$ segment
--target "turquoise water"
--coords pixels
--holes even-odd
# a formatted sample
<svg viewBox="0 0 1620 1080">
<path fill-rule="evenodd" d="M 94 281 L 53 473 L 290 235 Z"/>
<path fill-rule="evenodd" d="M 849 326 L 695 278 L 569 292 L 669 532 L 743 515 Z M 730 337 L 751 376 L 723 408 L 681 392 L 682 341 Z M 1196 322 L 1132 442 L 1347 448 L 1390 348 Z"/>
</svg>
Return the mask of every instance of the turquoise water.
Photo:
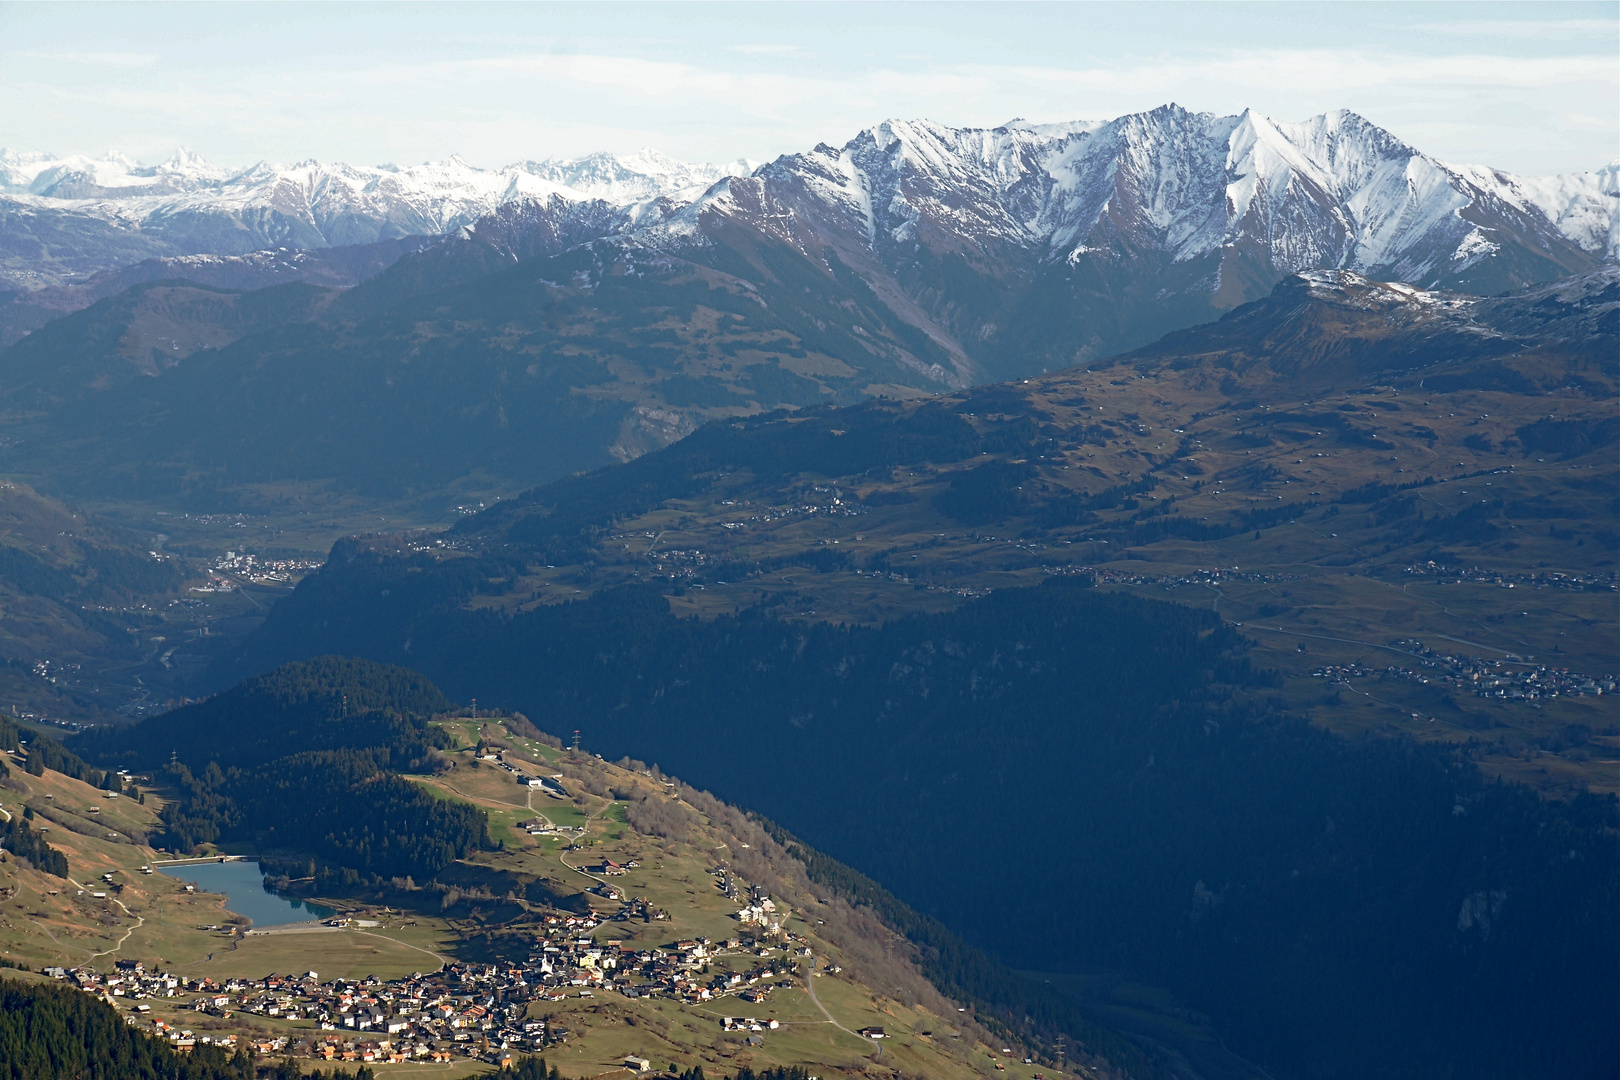
<svg viewBox="0 0 1620 1080">
<path fill-rule="evenodd" d="M 226 895 L 228 911 L 248 918 L 256 928 L 319 920 L 334 914 L 331 910 L 299 900 L 283 897 L 271 891 L 256 862 L 246 861 L 216 862 L 153 867 L 159 872 L 194 885 L 201 891 Z"/>
</svg>

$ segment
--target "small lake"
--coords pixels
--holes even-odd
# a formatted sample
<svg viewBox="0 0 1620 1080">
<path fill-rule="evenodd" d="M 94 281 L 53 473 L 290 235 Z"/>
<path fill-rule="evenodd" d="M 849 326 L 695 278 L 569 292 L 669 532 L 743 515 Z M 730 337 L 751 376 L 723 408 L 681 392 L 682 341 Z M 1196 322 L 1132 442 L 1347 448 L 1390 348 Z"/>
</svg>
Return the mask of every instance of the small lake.
<svg viewBox="0 0 1620 1080">
<path fill-rule="evenodd" d="M 154 866 L 153 870 L 195 885 L 199 891 L 226 895 L 228 911 L 250 919 L 255 929 L 323 919 L 334 913 L 329 909 L 278 895 L 269 888 L 257 862 L 243 861 L 193 863 L 170 866 Z"/>
</svg>

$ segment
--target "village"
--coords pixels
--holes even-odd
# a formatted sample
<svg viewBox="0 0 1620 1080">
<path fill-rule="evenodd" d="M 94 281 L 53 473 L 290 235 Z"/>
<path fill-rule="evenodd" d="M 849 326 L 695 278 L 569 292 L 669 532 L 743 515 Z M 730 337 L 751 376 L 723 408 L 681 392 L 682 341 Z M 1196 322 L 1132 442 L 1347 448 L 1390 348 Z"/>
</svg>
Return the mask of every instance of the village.
<svg viewBox="0 0 1620 1080">
<path fill-rule="evenodd" d="M 632 949 L 591 935 L 611 922 L 660 920 L 666 916 L 635 897 L 608 916 L 557 912 L 544 916 L 525 962 L 452 963 L 435 972 L 386 981 L 377 978 L 321 980 L 318 971 L 222 981 L 148 968 L 137 960 L 117 960 L 113 970 L 46 968 L 45 974 L 70 983 L 121 1009 L 131 1025 L 151 1031 L 184 1053 L 204 1042 L 257 1053 L 346 1062 L 449 1062 L 472 1058 L 499 1066 L 567 1041 L 571 1031 L 531 1012 L 530 1005 L 617 994 L 625 999 L 660 998 L 691 1006 L 730 998 L 758 1007 L 776 988 L 796 985 L 802 973 L 816 969 L 812 949 L 781 925 L 788 912 L 757 888 L 744 885 L 724 869 L 716 869 L 716 887 L 730 897 L 747 896 L 737 913 L 739 935 L 719 943 L 706 938 L 675 941 L 662 948 Z M 719 1030 L 745 1033 L 754 1046 L 780 1024 L 771 1018 L 716 1016 L 713 1022 Z M 298 1026 L 271 1036 L 232 1032 L 221 1021 L 248 1017 L 271 1018 Z M 200 1014 L 195 1028 L 154 1016 L 152 1001 Z M 863 1031 L 867 1038 L 882 1038 L 882 1028 Z M 342 917 L 328 921 L 332 929 L 352 921 Z M 614 863 L 591 868 L 613 874 Z"/>
<path fill-rule="evenodd" d="M 1586 571 L 1581 572 L 1544 571 L 1521 573 L 1508 572 L 1477 567 L 1465 568 L 1442 566 L 1431 560 L 1423 564 L 1414 564 L 1403 571 L 1405 575 L 1434 578 L 1437 584 L 1459 584 L 1464 582 L 1495 585 L 1504 588 L 1522 587 L 1540 589 L 1546 588 L 1573 591 L 1601 591 L 1610 592 L 1620 590 L 1620 576 L 1613 572 Z"/>
<path fill-rule="evenodd" d="M 1441 684 L 1468 691 L 1479 697 L 1529 702 L 1558 697 L 1599 696 L 1616 692 L 1617 681 L 1614 675 L 1593 677 L 1561 668 L 1531 664 L 1510 653 L 1505 660 L 1489 660 L 1478 657 L 1441 653 L 1428 648 L 1416 639 L 1400 639 L 1394 646 L 1418 658 L 1421 670 L 1394 665 L 1378 668 L 1357 664 L 1321 666 L 1311 673 L 1315 677 L 1327 679 L 1330 685 L 1347 685 L 1352 677 L 1372 677 Z"/>
<path fill-rule="evenodd" d="M 228 550 L 209 565 L 209 584 L 192 587 L 193 592 L 227 592 L 236 589 L 243 581 L 258 585 L 289 585 L 313 570 L 319 569 L 324 560 L 314 559 L 280 559 L 262 558 L 251 553 Z"/>
<path fill-rule="evenodd" d="M 1043 573 L 1058 575 L 1072 575 L 1093 576 L 1099 584 L 1142 585 L 1158 585 L 1170 590 L 1180 587 L 1193 585 L 1212 586 L 1232 582 L 1263 584 L 1291 582 L 1302 580 L 1302 575 L 1295 573 L 1275 573 L 1245 572 L 1236 567 L 1226 568 L 1200 569 L 1189 573 L 1168 575 L 1085 565 L 1066 564 L 1041 567 Z"/>
</svg>

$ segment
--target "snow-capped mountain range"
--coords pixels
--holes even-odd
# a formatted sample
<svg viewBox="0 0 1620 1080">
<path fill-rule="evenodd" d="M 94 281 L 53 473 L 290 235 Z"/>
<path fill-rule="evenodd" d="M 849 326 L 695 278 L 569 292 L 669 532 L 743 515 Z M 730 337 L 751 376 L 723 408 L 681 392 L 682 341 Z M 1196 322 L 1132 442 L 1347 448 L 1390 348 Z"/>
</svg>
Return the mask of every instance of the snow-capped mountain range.
<svg viewBox="0 0 1620 1080">
<path fill-rule="evenodd" d="M 659 200 L 699 212 L 724 211 L 728 187 L 704 194 L 715 182 L 750 176 L 769 185 L 794 174 L 833 207 L 863 223 L 874 250 L 913 242 L 919 229 L 941 227 L 977 243 L 1041 247 L 1058 258 L 1083 255 L 1104 219 L 1182 261 L 1234 244 L 1263 243 L 1281 271 L 1320 265 L 1389 273 L 1402 279 L 1443 278 L 1490 257 L 1515 233 L 1545 231 L 1589 254 L 1613 258 L 1620 241 L 1620 161 L 1592 173 L 1523 178 L 1483 166 L 1451 166 L 1423 154 L 1353 113 L 1339 111 L 1292 125 L 1255 115 L 1217 116 L 1168 107 L 1103 122 L 1033 125 L 1016 121 L 995 129 L 955 128 L 927 121 L 890 121 L 864 130 L 841 147 L 823 146 L 769 163 L 688 164 L 647 149 L 624 158 L 602 153 L 480 169 L 458 158 L 407 167 L 303 163 L 224 169 L 185 149 L 156 166 L 143 166 L 117 154 L 98 159 L 0 151 L 0 209 L 7 217 L 59 215 L 152 236 L 161 255 L 236 254 L 262 247 L 320 248 L 455 231 L 510 203 L 600 204 L 593 216 L 617 209 L 615 230 L 646 222 L 633 208 Z"/>
<path fill-rule="evenodd" d="M 672 230 L 706 212 L 733 213 L 731 192 L 746 189 L 745 203 L 766 187 L 799 184 L 863 229 L 873 250 L 901 250 L 929 230 L 942 230 L 981 245 L 1010 244 L 1071 262 L 1097 250 L 1101 230 L 1145 244 L 1181 263 L 1229 247 L 1260 245 L 1279 272 L 1315 267 L 1346 268 L 1431 284 L 1469 269 L 1514 242 L 1563 241 L 1587 255 L 1613 258 L 1620 238 L 1620 161 L 1594 173 L 1525 179 L 1484 167 L 1454 167 L 1427 156 L 1355 114 L 1341 110 L 1292 125 L 1249 113 L 1222 117 L 1167 107 L 1102 123 L 1035 126 L 1016 122 L 994 129 L 959 129 L 928 122 L 889 122 L 867 129 L 841 148 L 824 146 L 765 165 L 748 178 L 730 177 L 668 226 Z"/>
<path fill-rule="evenodd" d="M 830 268 L 834 260 L 855 271 L 900 320 L 920 330 L 952 356 L 935 377 L 950 386 L 1050 369 L 1146 344 L 1171 329 L 1203 322 L 1267 292 L 1286 275 L 1311 268 L 1351 270 L 1381 280 L 1488 295 L 1588 271 L 1615 256 L 1620 206 L 1616 167 L 1582 175 L 1528 179 L 1485 168 L 1451 166 L 1430 157 L 1354 113 L 1339 111 L 1291 125 L 1257 115 L 1217 116 L 1171 105 L 1105 122 L 962 129 L 924 121 L 879 123 L 838 148 L 824 144 L 723 180 L 669 218 L 603 241 L 632 258 L 641 249 L 708 262 L 704 248 L 727 247 L 740 254 L 758 238 L 794 249 Z"/>
<path fill-rule="evenodd" d="M 457 157 L 405 168 L 389 165 L 368 167 L 307 161 L 288 166 L 261 162 L 242 170 L 223 169 L 184 147 L 158 166 L 143 166 L 117 153 L 98 159 L 0 150 L 0 194 L 35 197 L 85 206 L 118 201 L 133 218 L 175 208 L 178 196 L 194 196 L 193 202 L 227 205 L 270 204 L 292 189 L 303 192 L 316 216 L 331 216 L 329 207 L 380 206 L 399 199 L 420 208 L 425 218 L 440 222 L 439 232 L 511 199 L 556 193 L 577 201 L 595 198 L 621 205 L 693 189 L 694 195 L 723 176 L 749 173 L 758 163 L 743 161 L 720 165 L 684 163 L 649 149 L 622 158 L 600 152 L 580 158 L 520 162 L 497 170 L 480 170 Z"/>
<path fill-rule="evenodd" d="M 409 168 L 303 164 L 223 170 L 186 151 L 150 168 L 117 157 L 95 160 L 0 152 L 0 280 L 27 289 L 102 275 L 86 295 L 108 295 L 111 271 L 141 263 L 143 281 L 186 270 L 174 257 L 212 255 L 228 260 L 265 248 L 320 249 L 438 235 L 426 249 L 405 256 L 413 293 L 519 262 L 598 244 L 598 256 L 651 264 L 674 257 L 716 268 L 756 260 L 759 245 L 773 245 L 836 280 L 835 264 L 853 271 L 901 324 L 922 332 L 949 358 L 915 362 L 936 382 L 953 385 L 1057 366 L 1146 344 L 1169 329 L 1201 322 L 1266 293 L 1287 274 L 1314 268 L 1340 269 L 1419 286 L 1488 295 L 1584 272 L 1615 258 L 1620 239 L 1620 162 L 1591 173 L 1533 178 L 1436 160 L 1354 113 L 1339 111 L 1291 124 L 1248 113 L 1222 117 L 1169 105 L 1103 122 L 958 128 L 927 121 L 890 121 L 865 129 L 841 146 L 822 145 L 763 164 L 689 165 L 655 153 L 530 161 L 485 171 L 456 158 Z M 77 301 L 55 296 L 16 322 L 19 332 Z"/>
<path fill-rule="evenodd" d="M 637 206 L 669 199 L 684 205 L 725 175 L 749 172 L 757 163 L 741 161 L 727 165 L 689 164 L 648 150 L 623 158 L 600 153 L 581 158 L 523 162 L 495 170 L 480 169 L 456 157 L 412 167 L 366 167 L 308 161 L 292 165 L 260 163 L 243 170 L 225 170 L 184 149 L 161 164 L 145 167 L 118 155 L 94 159 L 0 150 L 0 278 L 25 287 L 58 284 L 149 258 L 206 254 L 237 255 L 265 248 L 313 249 L 371 243 L 405 236 L 448 234 L 513 203 L 554 204 L 570 214 L 600 219 L 610 210 L 615 229 L 638 219 Z"/>
<path fill-rule="evenodd" d="M 966 129 L 898 120 L 758 166 L 683 166 L 652 155 L 538 163 L 485 173 L 460 162 L 402 170 L 264 166 L 222 178 L 188 157 L 157 168 L 64 169 L 11 156 L 12 182 L 33 191 L 0 197 L 0 255 L 45 276 L 97 258 L 105 269 L 82 282 L 0 296 L 0 405 L 35 425 L 10 468 L 43 471 L 69 446 L 85 483 L 127 484 L 127 462 L 166 462 L 141 475 L 166 491 L 193 475 L 229 475 L 234 483 L 331 476 L 448 484 L 474 472 L 532 482 L 660 448 L 714 420 L 783 408 L 927 394 L 1107 362 L 1185 331 L 1282 361 L 1203 369 L 1232 392 L 1310 368 L 1310 394 L 1385 376 L 1405 362 L 1386 338 L 1422 339 L 1411 363 L 1485 354 L 1506 326 L 1582 364 L 1613 340 L 1615 171 L 1538 180 L 1440 163 L 1351 112 L 1282 125 L 1251 113 L 1221 118 L 1169 106 L 1104 122 Z M 1349 311 L 1361 329 L 1354 350 L 1310 352 L 1345 332 Z M 267 236 L 310 236 L 303 250 L 253 251 Z M 1303 338 L 1287 322 L 1304 301 L 1317 327 Z M 1541 325 L 1578 300 L 1581 319 L 1558 318 L 1568 341 Z"/>
</svg>

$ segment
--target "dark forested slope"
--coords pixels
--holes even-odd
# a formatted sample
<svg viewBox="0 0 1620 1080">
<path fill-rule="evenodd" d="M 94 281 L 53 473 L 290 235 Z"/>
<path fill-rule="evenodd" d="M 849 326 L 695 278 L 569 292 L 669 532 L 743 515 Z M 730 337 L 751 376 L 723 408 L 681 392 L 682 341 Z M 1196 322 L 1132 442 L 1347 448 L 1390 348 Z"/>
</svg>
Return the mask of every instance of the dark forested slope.
<svg viewBox="0 0 1620 1080">
<path fill-rule="evenodd" d="M 255 1080 L 256 1066 L 244 1051 L 230 1057 L 223 1048 L 199 1044 L 192 1053 L 183 1054 L 149 1034 L 133 1030 L 114 1008 L 77 989 L 0 979 L 0 1077 L 4 1080 Z"/>
<path fill-rule="evenodd" d="M 407 628 L 383 608 L 365 641 L 380 659 L 409 660 L 454 692 L 521 709 L 552 730 L 581 729 L 595 749 L 650 758 L 777 820 L 1014 965 L 1069 971 L 1103 965 L 1170 988 L 1214 1017 L 1234 1048 L 1272 1068 L 1299 1075 L 1603 1075 L 1614 1054 L 1615 806 L 1609 798 L 1545 804 L 1527 789 L 1490 783 L 1442 749 L 1395 741 L 1345 741 L 1292 719 L 1269 700 L 1263 676 L 1247 670 L 1239 636 L 1206 612 L 1113 596 L 1057 579 L 1039 588 L 1006 590 L 948 612 L 863 629 L 783 621 L 760 611 L 703 622 L 675 619 L 658 591 L 629 588 L 508 618 L 459 609 L 417 610 Z M 270 622 L 310 629 L 316 647 L 333 647 L 331 634 L 361 633 L 354 598 L 388 579 L 377 556 L 361 556 L 308 582 Z"/>
<path fill-rule="evenodd" d="M 1572 788 L 1562 803 L 1489 779 L 1438 733 L 1482 755 L 1486 738 L 1542 739 L 1541 723 L 1591 735 L 1592 697 L 1484 706 L 1422 678 L 1327 694 L 1310 673 L 1337 641 L 1363 666 L 1425 661 L 1403 637 L 1430 635 L 1439 646 L 1568 654 L 1611 631 L 1592 605 L 1612 583 L 1614 343 L 1620 286 L 1610 272 L 1496 301 L 1419 294 L 1345 274 L 1300 277 L 1221 322 L 1115 364 L 915 403 L 877 402 L 726 421 L 627 465 L 558 481 L 471 518 L 436 542 L 393 536 L 343 543 L 215 674 L 222 681 L 320 651 L 350 653 L 419 668 L 452 693 L 521 709 L 550 730 L 580 729 L 596 750 L 648 757 L 767 815 L 1014 965 L 1073 971 L 1105 967 L 1172 990 L 1213 1017 L 1233 1048 L 1285 1074 L 1328 1076 L 1605 1076 L 1615 1059 L 1616 803 Z M 1520 590 L 1430 595 L 1413 571 L 1472 566 Z M 1096 577 L 1195 591 L 1201 611 L 1076 588 Z M 1335 737 L 1304 720 L 1319 717 L 1378 716 L 1385 739 Z M 1222 621 L 1245 574 L 1254 585 L 1242 632 Z M 1279 668 L 1275 679 L 1246 669 L 1245 649 Z"/>
<path fill-rule="evenodd" d="M 413 672 L 359 660 L 326 657 L 282 667 L 208 700 L 153 717 L 133 727 L 98 731 L 79 744 L 102 761 L 164 771 L 181 796 L 163 807 L 164 844 L 183 851 L 202 843 L 236 840 L 255 843 L 261 851 L 287 858 L 317 857 L 323 866 L 358 877 L 432 876 L 460 856 L 488 842 L 484 814 L 468 805 L 437 800 L 398 773 L 431 770 L 443 736 L 425 720 L 450 704 L 430 682 Z"/>
<path fill-rule="evenodd" d="M 123 528 L 40 494 L 20 482 L 0 481 L 0 606 L 4 611 L 4 629 L 0 633 L 0 697 L 9 709 L 62 718 L 108 717 L 116 705 L 139 693 L 137 667 L 159 649 L 148 638 L 182 585 L 190 569 L 181 557 L 162 551 L 150 534 Z"/>
</svg>

